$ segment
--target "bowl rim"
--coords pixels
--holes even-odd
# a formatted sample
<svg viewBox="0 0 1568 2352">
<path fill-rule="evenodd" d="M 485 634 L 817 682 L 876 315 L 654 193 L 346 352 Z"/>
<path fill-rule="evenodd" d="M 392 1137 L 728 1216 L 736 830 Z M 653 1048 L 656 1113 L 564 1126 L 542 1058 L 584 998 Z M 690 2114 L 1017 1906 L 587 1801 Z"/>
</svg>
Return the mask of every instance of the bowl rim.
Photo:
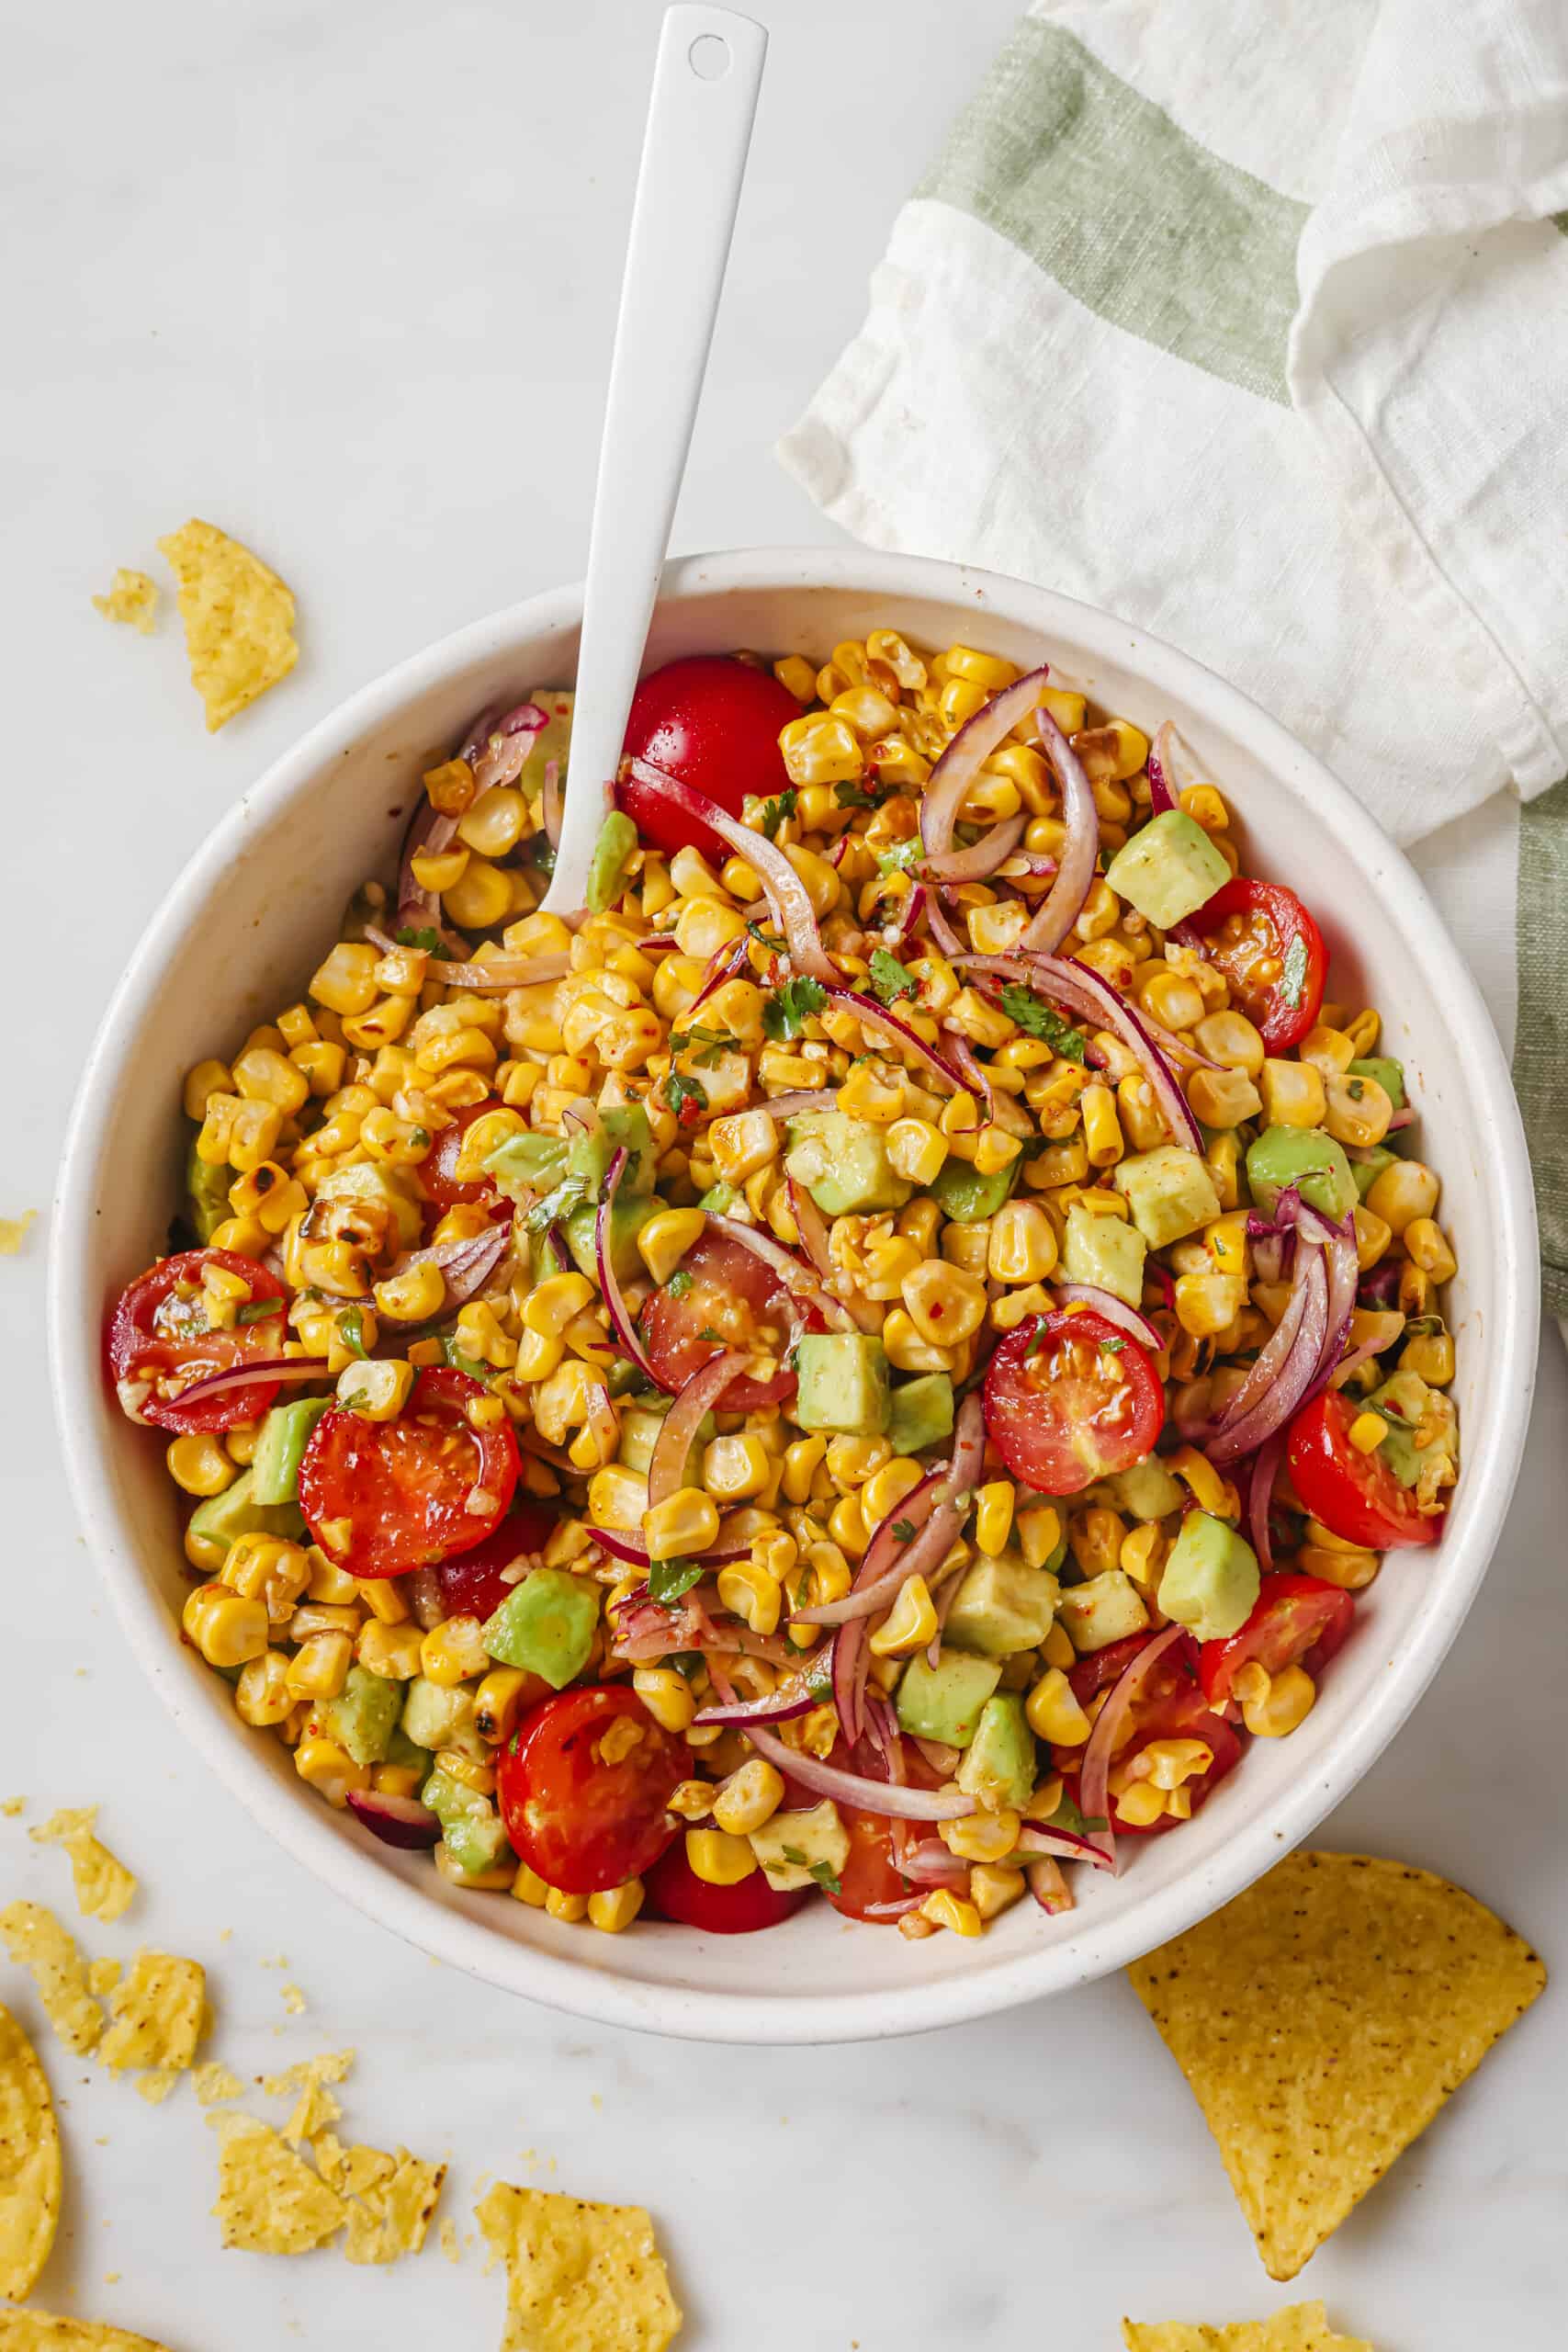
<svg viewBox="0 0 1568 2352">
<path fill-rule="evenodd" d="M 1438 1600 L 1390 1665 L 1371 1713 L 1335 1758 L 1241 1828 L 1219 1855 L 1110 1925 L 1087 1924 L 1070 1942 L 1026 1950 L 985 1971 L 889 1988 L 794 1998 L 634 1982 L 502 1937 L 344 1843 L 314 1807 L 260 1767 L 247 1743 L 186 1697 L 164 1604 L 141 1572 L 92 1427 L 98 1363 L 81 1355 L 77 1336 L 101 1320 L 101 1302 L 85 1296 L 96 1180 L 105 1149 L 108 1085 L 187 926 L 243 849 L 255 818 L 271 819 L 355 740 L 456 671 L 545 630 L 570 626 L 581 616 L 581 584 L 549 589 L 457 629 L 360 688 L 298 739 L 219 820 L 169 888 L 114 989 L 83 1069 L 64 1142 L 53 1204 L 46 1312 L 54 1401 L 66 1470 L 82 1524 L 130 1646 L 173 1717 L 226 1787 L 292 1858 L 416 1948 L 487 1982 L 592 2022 L 723 2043 L 797 2044 L 881 2039 L 965 2021 L 1090 1981 L 1152 1949 L 1230 1899 L 1305 1837 L 1360 1779 L 1408 1716 L 1456 1637 L 1495 1548 L 1522 1455 L 1536 1369 L 1539 1275 L 1530 1166 L 1506 1065 L 1479 989 L 1410 864 L 1331 771 L 1250 698 L 1189 655 L 1108 613 L 1033 583 L 948 561 L 850 548 L 757 547 L 682 557 L 665 567 L 660 598 L 797 588 L 919 597 L 1014 616 L 1022 598 L 1030 627 L 1093 643 L 1236 734 L 1283 779 L 1306 772 L 1348 854 L 1371 865 L 1401 902 L 1402 929 L 1442 988 L 1450 1031 L 1494 1141 L 1499 1283 L 1491 1306 L 1501 1379 L 1518 1405 L 1489 1454 L 1466 1461 L 1472 1518 Z"/>
</svg>

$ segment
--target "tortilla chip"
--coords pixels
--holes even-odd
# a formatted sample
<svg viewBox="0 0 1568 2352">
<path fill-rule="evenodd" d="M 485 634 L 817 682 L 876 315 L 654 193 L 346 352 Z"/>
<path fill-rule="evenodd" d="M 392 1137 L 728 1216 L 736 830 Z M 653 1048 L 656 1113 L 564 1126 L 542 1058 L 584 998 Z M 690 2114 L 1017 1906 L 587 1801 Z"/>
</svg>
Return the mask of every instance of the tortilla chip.
<svg viewBox="0 0 1568 2352">
<path fill-rule="evenodd" d="M 19 2301 L 28 2294 L 51 2251 L 60 2216 L 62 2176 L 59 2136 L 47 2080 L 28 2037 L 7 2010 L 0 2006 L 0 2294 Z"/>
<path fill-rule="evenodd" d="M 230 2110 L 212 2117 L 220 2133 L 219 2199 L 213 2211 L 220 2222 L 223 2245 L 258 2253 L 293 2255 L 307 2252 L 333 2236 L 347 2220 L 347 2208 L 333 2189 L 265 2124 L 247 2115 Z"/>
<path fill-rule="evenodd" d="M 1467 1894 L 1429 1873 L 1385 1860 L 1332 1853 L 1295 1853 L 1229 1906 L 1129 1969 L 1132 1982 L 1195 2093 L 1270 2278 L 1289 2280 L 1424 2128 L 1545 1985 L 1545 1967 L 1520 1938 Z"/>
<path fill-rule="evenodd" d="M 507 2320 L 501 2352 L 664 2352 L 681 2329 L 682 2315 L 672 2297 L 649 2215 L 643 2209 L 583 2202 L 565 2196 L 496 2182 L 476 2207 L 476 2216 L 493 2255 L 504 2258 L 508 2276 Z"/>
<path fill-rule="evenodd" d="M 439 2241 L 442 2254 L 448 2262 L 455 2265 L 459 2264 L 462 2258 L 460 2239 L 456 2222 L 449 2217 L 443 2217 L 439 2226 Z"/>
<path fill-rule="evenodd" d="M 92 600 L 96 609 L 114 622 L 130 624 L 144 635 L 153 631 L 159 593 L 155 582 L 146 573 L 125 568 L 117 568 L 109 594 L 106 596 L 95 595 Z"/>
<path fill-rule="evenodd" d="M 72 1935 L 49 1910 L 33 1903 L 19 1900 L 0 1912 L 0 1931 L 13 1962 L 27 1968 L 33 1977 L 39 2000 L 56 2034 L 75 2054 L 85 2054 L 96 2045 L 103 2030 L 103 2014 L 88 1991 L 87 1966 Z"/>
<path fill-rule="evenodd" d="M 244 2088 L 243 2082 L 230 2068 L 217 2062 L 209 2062 L 193 2069 L 191 2079 L 197 2100 L 205 2107 L 242 2096 Z"/>
<path fill-rule="evenodd" d="M 356 2145 L 339 2154 L 342 2175 L 333 2184 L 350 2199 L 350 2219 L 344 2250 L 351 2264 L 385 2265 L 421 2249 L 446 2177 L 446 2165 L 417 2159 L 400 2146 L 395 2155 Z M 331 2177 L 323 2162 L 322 2176 Z"/>
<path fill-rule="evenodd" d="M 164 2348 L 145 2337 L 106 2324 L 51 2315 L 37 2310 L 0 2313 L 0 2352 L 164 2352 Z"/>
<path fill-rule="evenodd" d="M 312 2084 L 341 2085 L 351 2070 L 356 2052 L 352 2048 L 336 2052 L 326 2052 L 313 2059 L 298 2063 L 285 2071 L 264 2078 L 260 2086 L 265 2096 L 274 2098 L 297 2097 Z"/>
<path fill-rule="evenodd" d="M 70 1860 L 78 1909 L 84 1915 L 112 1922 L 122 1917 L 137 1889 L 137 1878 L 93 1835 L 98 1807 L 57 1810 L 45 1823 L 29 1830 L 28 1836 L 35 1843 L 61 1845 Z"/>
<path fill-rule="evenodd" d="M 87 1979 L 89 1989 L 96 1997 L 103 1997 L 112 1991 L 121 1979 L 122 1968 L 119 1961 L 107 1957 L 101 1957 L 89 1962 L 87 1969 Z"/>
<path fill-rule="evenodd" d="M 1291 2306 L 1264 2321 L 1234 2323 L 1221 2326 L 1178 2323 L 1139 2324 L 1124 2319 L 1122 2324 L 1125 2352 L 1375 2352 L 1370 2343 L 1339 2335 L 1329 2325 L 1323 2302 Z"/>
<path fill-rule="evenodd" d="M 328 2127 L 342 2118 L 342 2106 L 332 2091 L 319 2079 L 311 2079 L 305 2085 L 281 2133 L 288 2144 L 298 2149 L 307 2141 L 314 2141 L 318 2134 L 328 2134 Z"/>
<path fill-rule="evenodd" d="M 143 1950 L 137 1954 L 130 1973 L 110 1996 L 109 2007 L 116 2022 L 108 2029 L 98 2052 L 103 2063 L 112 2069 L 146 2068 L 170 2076 L 161 2088 L 137 2086 L 154 2103 L 165 2096 L 178 2072 L 189 2067 L 206 2022 L 205 1972 L 198 1962 Z"/>
<path fill-rule="evenodd" d="M 205 700 L 208 731 L 215 731 L 293 669 L 299 654 L 293 633 L 296 603 L 286 583 L 244 546 L 204 521 L 195 520 L 158 542 L 175 576 L 193 683 Z"/>
</svg>

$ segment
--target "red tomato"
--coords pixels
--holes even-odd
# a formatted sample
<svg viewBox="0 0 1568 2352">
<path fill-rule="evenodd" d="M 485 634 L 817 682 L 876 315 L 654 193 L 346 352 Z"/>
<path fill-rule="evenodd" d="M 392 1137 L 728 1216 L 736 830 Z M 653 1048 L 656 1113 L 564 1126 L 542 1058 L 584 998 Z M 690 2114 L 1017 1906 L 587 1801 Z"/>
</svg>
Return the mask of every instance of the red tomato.
<svg viewBox="0 0 1568 2352">
<path fill-rule="evenodd" d="M 507 1599 L 515 1586 L 504 1580 L 503 1572 L 521 1555 L 541 1550 L 556 1524 L 557 1515 L 537 1503 L 525 1501 L 511 1510 L 494 1531 L 472 1547 L 436 1565 L 434 1570 L 445 1616 L 468 1615 L 486 1619 Z"/>
<path fill-rule="evenodd" d="M 850 1850 L 840 1871 L 839 1894 L 824 1889 L 829 1903 L 844 1916 L 864 1920 L 874 1906 L 896 1903 L 918 1890 L 897 1871 L 894 1858 L 893 1827 L 889 1817 L 840 1803 L 838 1811 L 850 1838 Z M 871 1780 L 886 1780 L 886 1764 L 875 1744 L 867 1737 L 850 1749 L 837 1744 L 829 1760 L 837 1768 Z M 911 1740 L 903 1743 L 905 1774 L 909 1785 L 929 1789 L 941 1785 L 942 1777 L 930 1767 Z M 820 1802 L 819 1794 L 786 1776 L 786 1804 L 808 1809 Z M 911 1834 L 919 1837 L 922 1826 L 914 1824 Z"/>
<path fill-rule="evenodd" d="M 1100 1691 L 1112 1687 L 1135 1657 L 1156 1636 L 1152 1630 L 1133 1634 L 1079 1658 L 1068 1673 L 1068 1681 L 1080 1705 L 1085 1705 Z M 1197 1645 L 1189 1640 L 1173 1644 L 1155 1671 L 1150 1695 L 1191 1685 Z"/>
<path fill-rule="evenodd" d="M 1303 1039 L 1315 1023 L 1324 994 L 1327 955 L 1318 925 L 1298 897 L 1285 887 L 1238 876 L 1223 886 L 1190 920 L 1202 937 L 1203 954 L 1228 979 L 1235 1002 L 1258 1028 L 1269 1053 L 1278 1055 Z M 1258 977 L 1253 968 L 1267 960 L 1276 967 L 1270 977 Z"/>
<path fill-rule="evenodd" d="M 1349 1443 L 1348 1433 L 1356 1410 L 1338 1391 L 1328 1390 L 1302 1408 L 1291 1425 L 1287 1451 L 1290 1479 L 1303 1507 L 1340 1540 L 1381 1551 L 1434 1544 L 1441 1532 L 1442 1513 L 1423 1514 L 1413 1491 L 1403 1487 L 1378 1452 L 1364 1454 Z"/>
<path fill-rule="evenodd" d="M 676 1391 L 723 1346 L 766 1351 L 783 1361 L 797 1315 L 784 1287 L 763 1261 L 740 1244 L 710 1232 L 689 1249 L 676 1274 L 690 1276 L 690 1287 L 679 1281 L 654 1292 L 645 1307 L 642 1327 L 652 1368 L 663 1385 Z M 720 1408 L 728 1413 L 743 1413 L 786 1401 L 795 1394 L 795 1374 L 783 1370 L 767 1383 L 738 1375 L 724 1392 Z M 716 1340 L 703 1338 L 704 1332 L 717 1334 Z"/>
<path fill-rule="evenodd" d="M 1243 1747 L 1238 1734 L 1223 1717 L 1209 1711 L 1198 1688 L 1189 1682 L 1186 1687 L 1148 1702 L 1140 1702 L 1134 1710 L 1135 1729 L 1131 1740 L 1117 1754 L 1118 1764 L 1128 1762 L 1155 1741 L 1197 1738 L 1208 1747 L 1213 1759 L 1202 1775 L 1183 1783 L 1194 1815 L 1200 1810 L 1215 1786 L 1235 1767 Z M 1155 1836 L 1181 1826 L 1181 1817 L 1165 1815 L 1146 1825 L 1124 1821 L 1113 1799 L 1110 1822 L 1117 1835 Z"/>
<path fill-rule="evenodd" d="M 776 797 L 787 787 L 788 779 L 778 741 L 781 729 L 800 715 L 800 705 L 772 674 L 728 655 L 695 655 L 671 662 L 641 682 L 633 699 L 625 741 L 625 752 L 665 770 L 739 818 L 745 795 Z M 630 777 L 617 786 L 617 801 L 646 840 L 669 854 L 689 844 L 725 859 L 731 854 L 708 828 L 671 808 L 654 784 Z"/>
<path fill-rule="evenodd" d="M 1021 1326 L 996 1351 L 986 1375 L 984 1391 L 986 1431 L 1010 1471 L 1038 1492 L 1060 1496 L 1077 1493 L 1093 1482 L 1140 1461 L 1151 1451 L 1165 1421 L 1163 1386 L 1145 1349 L 1093 1312 L 1051 1314 Z"/>
<path fill-rule="evenodd" d="M 689 1751 L 682 1742 L 659 1725 L 626 1685 L 610 1684 L 570 1690 L 548 1700 L 525 1719 L 499 1759 L 497 1794 L 503 1824 L 514 1850 L 547 1884 L 570 1893 L 589 1894 L 613 1888 L 650 1870 L 683 1826 L 667 1808 L 669 1798 L 687 1772 Z M 634 1722 L 642 1736 L 629 1751 L 607 1762 L 600 1751 L 604 1734 L 615 1721 Z"/>
<path fill-rule="evenodd" d="M 493 1180 L 488 1177 L 474 1181 L 457 1181 L 454 1170 L 467 1128 L 495 1106 L 487 1101 L 457 1111 L 450 1125 L 440 1130 L 428 1158 L 420 1165 L 419 1173 L 430 1209 L 426 1222 L 431 1227 L 454 1205 L 483 1204 L 500 1215 L 510 1216 L 512 1204 L 501 1194 Z"/>
<path fill-rule="evenodd" d="M 285 1284 L 256 1261 L 227 1250 L 210 1248 L 178 1253 L 160 1261 L 122 1292 L 111 1313 L 105 1343 L 110 1374 L 115 1382 L 141 1379 L 188 1383 L 213 1373 L 282 1355 L 288 1335 Z M 217 1431 L 259 1416 L 279 1393 L 277 1383 L 254 1383 L 189 1403 L 154 1389 L 138 1408 L 145 1420 L 177 1432 Z M 253 1305 L 277 1301 L 279 1311 L 221 1329 L 210 1329 L 203 1301 L 202 1278 L 208 1265 L 220 1267 L 249 1283 Z"/>
<path fill-rule="evenodd" d="M 773 1888 L 761 1867 L 738 1883 L 717 1886 L 699 1879 L 687 1861 L 683 1838 L 678 1838 L 643 1876 L 650 1912 L 703 1932 L 726 1935 L 748 1933 L 773 1927 L 796 1911 L 815 1892 L 810 1888 L 785 1891 Z"/>
<path fill-rule="evenodd" d="M 518 1448 L 510 1425 L 476 1432 L 463 1418 L 466 1402 L 484 1393 L 480 1383 L 453 1367 L 421 1371 L 404 1411 L 391 1422 L 375 1422 L 355 1412 L 329 1409 L 316 1425 L 301 1460 L 299 1477 L 299 1504 L 315 1540 L 333 1563 L 367 1579 L 399 1575 L 470 1549 L 492 1532 L 508 1510 L 519 1472 Z"/>
<path fill-rule="evenodd" d="M 1230 1697 L 1235 1675 L 1244 1664 L 1258 1663 L 1271 1676 L 1304 1660 L 1314 1671 L 1326 1664 L 1347 1639 L 1355 1612 L 1352 1594 L 1316 1577 L 1275 1572 L 1263 1577 L 1260 1597 L 1246 1623 L 1232 1636 L 1201 1644 L 1200 1671 L 1203 1696 L 1211 1707 L 1222 1706 Z"/>
</svg>

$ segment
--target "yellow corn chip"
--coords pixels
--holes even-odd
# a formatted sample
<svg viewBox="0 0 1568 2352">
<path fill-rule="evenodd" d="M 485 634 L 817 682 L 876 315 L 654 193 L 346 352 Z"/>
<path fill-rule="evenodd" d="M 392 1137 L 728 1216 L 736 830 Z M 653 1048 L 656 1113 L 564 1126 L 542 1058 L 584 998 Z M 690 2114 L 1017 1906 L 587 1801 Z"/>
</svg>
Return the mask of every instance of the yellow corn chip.
<svg viewBox="0 0 1568 2352">
<path fill-rule="evenodd" d="M 304 2142 L 313 2140 L 342 2117 L 342 2107 L 331 2089 L 317 2078 L 306 2084 L 281 2133 L 286 2143 L 298 2150 Z"/>
<path fill-rule="evenodd" d="M 275 2098 L 296 2097 L 313 2084 L 339 2085 L 347 2077 L 356 2052 L 352 2048 L 337 2052 L 326 2052 L 313 2059 L 298 2063 L 285 2071 L 264 2078 L 261 2086 L 265 2096 Z"/>
<path fill-rule="evenodd" d="M 1129 1969 L 1130 1978 L 1196 2095 L 1270 2277 L 1291 2279 L 1541 1991 L 1545 1967 L 1515 1933 L 1468 1894 L 1430 1874 L 1390 1860 L 1330 1853 L 1295 1853 L 1226 1908 Z"/>
<path fill-rule="evenodd" d="M 27 1968 L 33 1976 L 39 2001 L 56 2034 L 77 2055 L 92 2050 L 103 2029 L 102 2012 L 89 1994 L 86 1965 L 73 1939 L 54 1916 L 42 1906 L 23 1901 L 11 1904 L 0 1916 L 0 1929 L 12 1962 Z"/>
<path fill-rule="evenodd" d="M 194 2090 L 200 2104 L 209 2106 L 242 2096 L 244 2086 L 241 2079 L 228 2067 L 217 2062 L 209 2062 L 193 2069 L 191 2078 Z"/>
<path fill-rule="evenodd" d="M 137 1879 L 94 1835 L 97 1807 L 58 1810 L 43 1824 L 28 1832 L 33 1842 L 61 1845 L 70 1859 L 78 1909 L 83 1914 L 112 1923 L 123 1915 L 136 1890 Z"/>
<path fill-rule="evenodd" d="M 109 2006 L 114 2020 L 102 2042 L 99 2057 L 110 2069 L 144 2068 L 155 2070 L 154 2084 L 165 2072 L 170 2078 L 159 2087 L 139 2085 L 140 2091 L 155 2103 L 166 2095 L 178 2073 L 190 2065 L 206 2022 L 205 1972 L 198 1962 L 143 1950 L 137 1954 L 130 1973 L 110 1996 Z"/>
<path fill-rule="evenodd" d="M 143 572 L 120 567 L 115 572 L 110 593 L 106 596 L 95 595 L 92 600 L 96 609 L 114 622 L 132 624 L 142 635 L 153 631 L 158 597 L 157 584 Z"/>
<path fill-rule="evenodd" d="M 260 2253 L 293 2255 L 308 2251 L 333 2236 L 347 2219 L 347 2209 L 333 2190 L 265 2124 L 242 2113 L 227 2110 L 211 2118 L 220 2133 L 219 2198 L 213 2211 L 220 2221 L 223 2245 Z"/>
<path fill-rule="evenodd" d="M 110 1993 L 121 1979 L 122 1970 L 119 1961 L 107 1957 L 101 1957 L 91 1962 L 87 1968 L 87 1979 L 89 1989 L 94 1996 L 100 1998 Z"/>
<path fill-rule="evenodd" d="M 1122 2322 L 1125 2352 L 1376 2352 L 1369 2343 L 1337 2335 L 1329 2325 L 1323 2302 L 1291 2306 L 1264 2321 L 1233 2323 L 1221 2326 L 1177 2323 L 1138 2324 L 1127 2319 Z"/>
<path fill-rule="evenodd" d="M 153 2340 L 107 2324 L 51 2315 L 35 2309 L 0 2313 L 0 2352 L 164 2352 Z"/>
<path fill-rule="evenodd" d="M 0 2294 L 20 2301 L 30 2290 L 52 2246 L 60 2214 L 62 2171 L 58 2132 L 47 2080 L 28 2040 L 10 2013 L 0 2006 Z"/>
<path fill-rule="evenodd" d="M 450 2217 L 443 2217 L 439 2226 L 439 2241 L 442 2254 L 448 2262 L 456 2265 L 461 2262 L 461 2245 L 457 2224 Z"/>
<path fill-rule="evenodd" d="M 292 2015 L 303 2014 L 309 2005 L 302 1989 L 296 1984 L 291 1984 L 281 1988 L 281 1997 L 286 2009 Z"/>
<path fill-rule="evenodd" d="M 295 599 L 284 582 L 245 547 L 206 522 L 194 520 L 158 543 L 175 575 L 193 683 L 205 700 L 208 731 L 216 730 L 288 673 L 299 658 L 294 638 Z"/>
<path fill-rule="evenodd" d="M 493 2255 L 505 2260 L 508 2278 L 507 2319 L 501 2352 L 664 2352 L 681 2329 L 682 2314 L 672 2298 L 649 2216 L 644 2209 L 588 2203 L 563 2196 L 496 2182 L 476 2207 L 476 2216 Z"/>
<path fill-rule="evenodd" d="M 350 2263 L 383 2265 L 421 2250 L 445 2180 L 446 2165 L 418 2159 L 400 2146 L 395 2158 L 377 2150 L 355 2146 L 346 2151 L 343 2161 L 344 2179 L 335 2185 L 351 2196 L 349 2225 L 344 2249 Z"/>
</svg>

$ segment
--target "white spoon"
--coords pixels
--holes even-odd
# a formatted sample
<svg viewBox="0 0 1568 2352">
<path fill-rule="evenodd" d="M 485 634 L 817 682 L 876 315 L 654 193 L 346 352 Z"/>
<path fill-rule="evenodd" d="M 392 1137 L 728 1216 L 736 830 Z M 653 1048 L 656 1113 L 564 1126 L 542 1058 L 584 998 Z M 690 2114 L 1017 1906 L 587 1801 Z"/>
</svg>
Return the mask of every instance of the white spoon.
<svg viewBox="0 0 1568 2352">
<path fill-rule="evenodd" d="M 560 842 L 544 909 L 565 917 L 583 908 L 592 854 L 608 806 L 606 786 L 615 775 L 687 457 L 731 239 L 767 43 L 763 28 L 724 8 L 681 4 L 664 17 L 637 188 L 610 378 L 592 526 Z"/>
</svg>

